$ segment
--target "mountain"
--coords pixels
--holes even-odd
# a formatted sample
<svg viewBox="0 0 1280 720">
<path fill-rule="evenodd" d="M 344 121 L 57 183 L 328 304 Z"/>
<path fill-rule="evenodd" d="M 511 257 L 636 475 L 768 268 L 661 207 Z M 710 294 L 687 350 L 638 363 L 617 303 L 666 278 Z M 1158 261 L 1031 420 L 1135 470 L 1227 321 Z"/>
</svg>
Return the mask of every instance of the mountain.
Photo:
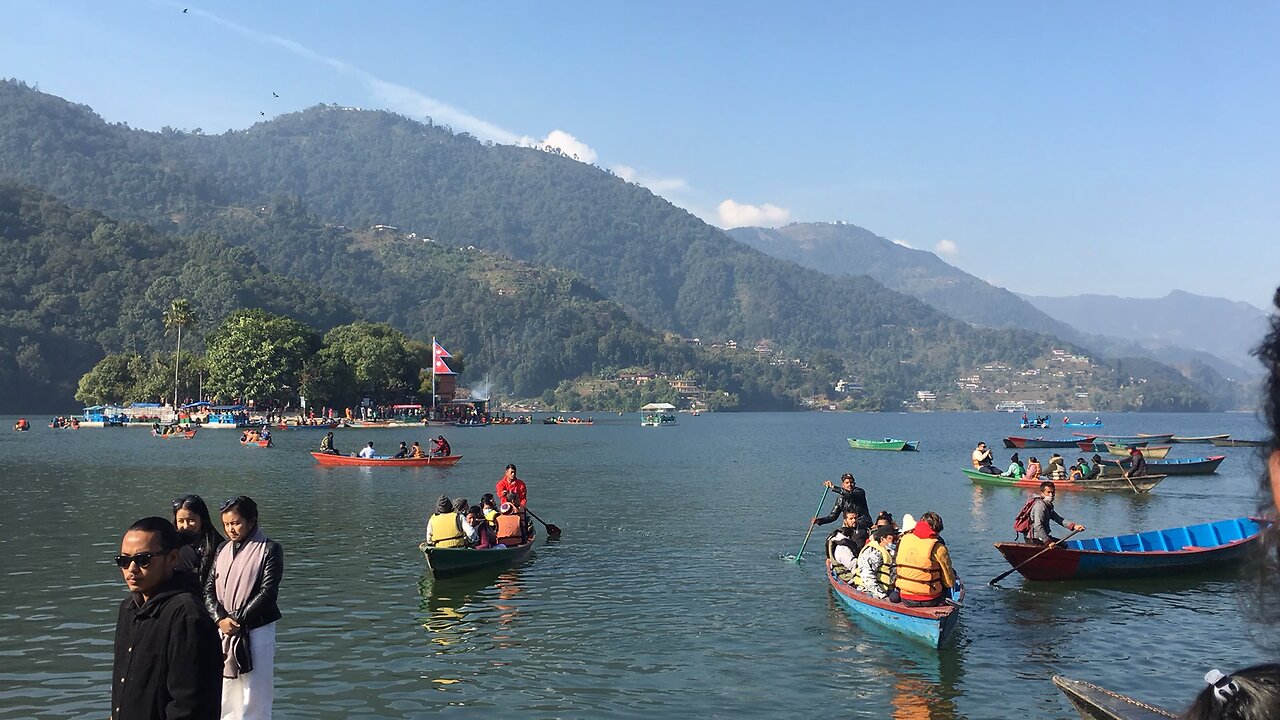
<svg viewBox="0 0 1280 720">
<path fill-rule="evenodd" d="M 1122 338 L 1156 351 L 1172 348 L 1183 348 L 1214 355 L 1258 374 L 1258 367 L 1250 352 L 1265 336 L 1268 315 L 1249 303 L 1197 295 L 1175 289 L 1163 298 L 1144 299 L 1088 294 L 1065 297 L 1021 296 L 1043 311 L 1086 332 Z"/>
<path fill-rule="evenodd" d="M 583 287 L 621 305 L 632 322 L 677 335 L 754 344 L 762 339 L 795 356 L 833 355 L 832 372 L 858 378 L 872 406 L 892 407 L 922 387 L 950 387 L 958 374 L 991 361 L 1024 366 L 1061 344 L 1052 337 L 1024 331 L 976 329 L 867 277 L 834 277 L 770 257 L 733 239 L 639 186 L 554 152 L 481 143 L 469 136 L 388 113 L 320 106 L 218 136 L 173 131 L 145 132 L 103 122 L 89 109 L 33 90 L 17 82 L 0 82 L 0 168 L 10 176 L 39 186 L 73 202 L 176 232 L 212 231 L 255 252 L 269 269 L 328 287 L 404 328 L 422 316 L 393 285 L 406 282 L 380 253 L 362 256 L 358 281 L 334 281 L 352 275 L 334 244 L 348 241 L 308 229 L 311 217 L 342 228 L 394 227 L 394 233 L 432 239 L 440 246 L 476 249 L 530 263 L 533 268 L 562 268 L 580 279 Z M 552 328 L 544 328 L 552 342 L 528 349 L 530 370 L 519 377 L 513 364 L 495 365 L 496 383 L 529 388 L 584 364 L 589 350 L 571 351 L 572 363 L 551 359 L 572 350 Z M 468 337 L 464 350 L 483 363 L 500 343 L 493 327 L 479 327 L 464 313 L 454 312 L 444 321 Z M 534 307 L 531 321 L 545 326 L 558 309 L 553 304 Z M 434 274 L 409 288 L 429 293 L 442 278 Z M 366 295 L 398 296 L 380 306 Z M 262 213 L 277 218 L 262 226 Z"/>
</svg>

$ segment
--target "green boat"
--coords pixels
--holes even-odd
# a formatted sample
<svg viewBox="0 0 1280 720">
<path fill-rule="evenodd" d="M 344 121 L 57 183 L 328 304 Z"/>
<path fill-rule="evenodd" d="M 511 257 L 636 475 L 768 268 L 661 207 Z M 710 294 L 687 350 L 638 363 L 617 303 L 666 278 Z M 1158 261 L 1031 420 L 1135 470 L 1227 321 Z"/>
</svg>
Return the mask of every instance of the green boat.
<svg viewBox="0 0 1280 720">
<path fill-rule="evenodd" d="M 1033 481 L 1022 478 L 1014 478 L 1002 475 L 992 475 L 968 468 L 962 468 L 962 472 L 975 484 L 1017 487 L 1038 490 L 1041 481 L 1051 480 L 1058 490 L 1114 491 L 1123 492 L 1147 492 L 1161 482 L 1167 476 L 1162 474 L 1144 475 L 1126 479 L 1121 476 L 1101 476 L 1095 479 L 1083 480 L 1052 479 L 1043 475 Z"/>
<path fill-rule="evenodd" d="M 517 546 L 486 549 L 462 548 L 438 548 L 429 546 L 424 542 L 418 545 L 424 554 L 433 577 L 440 578 L 451 577 L 478 570 L 516 564 L 524 560 L 531 552 L 535 538 L 530 538 L 528 542 Z"/>
<path fill-rule="evenodd" d="M 850 447 L 854 449 L 895 451 L 917 451 L 919 441 L 909 441 L 887 438 L 879 440 L 875 440 L 854 438 L 847 438 Z"/>
</svg>

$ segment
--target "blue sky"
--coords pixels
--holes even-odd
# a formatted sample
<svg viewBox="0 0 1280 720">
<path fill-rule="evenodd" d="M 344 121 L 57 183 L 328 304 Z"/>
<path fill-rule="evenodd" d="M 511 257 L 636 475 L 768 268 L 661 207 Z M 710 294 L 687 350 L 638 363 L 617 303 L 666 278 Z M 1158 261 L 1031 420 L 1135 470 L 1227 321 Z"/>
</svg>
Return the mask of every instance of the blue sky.
<svg viewBox="0 0 1280 720">
<path fill-rule="evenodd" d="M 717 226 L 841 220 L 938 255 L 968 272 L 1018 292 L 1049 295 L 1097 293 L 1154 298 L 1174 288 L 1249 302 L 1266 310 L 1280 275 L 1280 5 L 1273 2 L 882 3 L 670 2 L 627 3 L 239 2 L 196 5 L 150 0 L 111 2 L 0 0 L 0 76 L 15 77 L 136 127 L 225 131 L 322 102 L 394 110 L 499 142 L 551 142 L 647 186 Z"/>
</svg>

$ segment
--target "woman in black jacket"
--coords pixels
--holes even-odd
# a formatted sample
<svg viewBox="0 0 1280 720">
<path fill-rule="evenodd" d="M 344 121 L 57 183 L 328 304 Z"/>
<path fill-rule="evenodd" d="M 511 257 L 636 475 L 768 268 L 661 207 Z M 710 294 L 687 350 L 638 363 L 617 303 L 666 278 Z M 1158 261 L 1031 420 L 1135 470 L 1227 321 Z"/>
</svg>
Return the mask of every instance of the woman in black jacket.
<svg viewBox="0 0 1280 720">
<path fill-rule="evenodd" d="M 218 549 L 226 539 L 215 529 L 207 505 L 199 495 L 185 495 L 173 500 L 172 504 L 174 524 L 185 543 L 179 550 L 179 567 L 189 572 L 198 579 L 199 587 L 204 587 L 212 570 L 214 558 Z"/>
</svg>

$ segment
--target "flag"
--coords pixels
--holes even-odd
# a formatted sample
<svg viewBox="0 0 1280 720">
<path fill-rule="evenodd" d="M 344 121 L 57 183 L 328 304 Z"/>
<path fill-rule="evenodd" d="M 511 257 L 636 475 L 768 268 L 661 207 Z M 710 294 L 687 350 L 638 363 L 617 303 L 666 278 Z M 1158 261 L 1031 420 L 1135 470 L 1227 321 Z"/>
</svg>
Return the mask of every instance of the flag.
<svg viewBox="0 0 1280 720">
<path fill-rule="evenodd" d="M 433 368 L 433 374 L 440 375 L 446 375 L 457 374 L 452 371 L 441 357 L 437 357 L 434 361 Z"/>
<path fill-rule="evenodd" d="M 433 340 L 433 358 L 437 360 L 441 358 L 448 358 L 452 357 L 439 343 Z"/>
</svg>

